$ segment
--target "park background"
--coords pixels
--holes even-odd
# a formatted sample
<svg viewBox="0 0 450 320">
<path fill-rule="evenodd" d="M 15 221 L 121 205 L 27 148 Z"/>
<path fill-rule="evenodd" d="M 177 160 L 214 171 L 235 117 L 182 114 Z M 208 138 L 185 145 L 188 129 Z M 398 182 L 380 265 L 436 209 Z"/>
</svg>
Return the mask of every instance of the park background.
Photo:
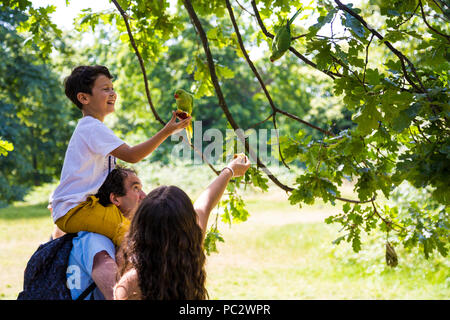
<svg viewBox="0 0 450 320">
<path fill-rule="evenodd" d="M 126 34 L 118 32 L 108 15 L 115 8 L 107 1 L 46 1 L 32 1 L 35 7 L 50 4 L 58 5 L 52 19 L 63 32 L 53 39 L 51 48 L 25 45 L 34 39 L 18 26 L 28 18 L 20 11 L 8 9 L 2 2 L 0 13 L 1 42 L 0 69 L 0 137 L 12 143 L 15 147 L 0 158 L 0 299 L 15 299 L 22 288 L 24 269 L 29 258 L 39 245 L 49 239 L 53 225 L 47 206 L 48 197 L 57 184 L 67 144 L 81 113 L 64 95 L 62 82 L 74 66 L 85 64 L 107 65 L 115 78 L 114 87 L 118 94 L 115 113 L 107 117 L 105 123 L 130 144 L 138 143 L 151 136 L 161 128 L 148 107 L 140 68 L 135 55 L 127 42 Z M 237 190 L 249 217 L 244 222 L 223 220 L 224 203 L 211 214 L 210 225 L 217 225 L 222 240 L 211 245 L 214 250 L 207 257 L 207 286 L 211 299 L 447 299 L 450 295 L 450 261 L 435 251 L 426 259 L 418 248 L 396 247 L 399 265 L 390 268 L 385 262 L 385 233 L 376 230 L 361 236 L 361 249 L 356 253 L 350 242 L 335 240 L 341 236 L 341 226 L 324 222 L 327 218 L 343 211 L 342 202 L 331 203 L 317 200 L 311 205 L 291 205 L 287 194 L 268 180 L 264 189 L 248 185 Z M 252 36 L 255 30 L 242 10 L 239 22 L 252 44 L 250 54 L 257 66 L 261 68 L 273 98 L 285 109 L 320 127 L 330 127 L 337 131 L 353 128 L 352 112 L 345 108 L 341 97 L 333 95 L 333 83 L 322 74 L 301 63 L 291 54 L 286 54 L 281 61 L 274 64 L 268 63 L 268 46 Z M 185 12 L 171 2 L 173 10 L 187 26 L 179 37 L 169 40 L 159 59 L 145 61 L 152 96 L 161 116 L 167 121 L 174 107 L 173 90 L 182 87 L 201 96 L 195 102 L 194 117 L 201 118 L 203 129 L 216 128 L 224 132 L 228 128 L 226 119 L 219 108 L 211 85 L 199 71 L 199 64 L 193 65 L 192 52 L 197 52 L 201 46 Z M 177 185 L 186 191 L 194 200 L 216 175 L 206 164 L 196 165 L 172 157 L 171 153 L 177 142 L 168 140 L 149 157 L 135 166 L 147 192 L 159 185 Z M 220 62 L 224 94 L 237 121 L 246 129 L 268 115 L 262 111 L 263 95 L 250 70 L 241 64 L 242 57 L 236 48 L 225 47 L 215 52 Z M 306 169 L 292 158 L 289 170 L 281 164 L 270 168 L 282 181 L 293 185 L 298 174 Z M 299 123 L 280 118 L 277 125 L 280 131 L 318 138 L 317 132 Z M 348 181 L 339 188 L 343 197 L 355 198 L 354 181 Z M 421 198 L 410 186 L 403 186 L 402 193 Z M 373 54 L 383 60 L 384 51 L 375 49 Z M 270 121 L 262 124 L 258 128 L 272 129 Z M 212 39 L 219 36 L 217 30 L 207 34 Z M 96 13 L 106 9 L 105 21 Z M 203 23 L 215 25 L 214 18 Z M 90 21 L 96 20 L 95 28 L 90 26 Z M 395 201 L 381 197 L 383 202 Z"/>
</svg>

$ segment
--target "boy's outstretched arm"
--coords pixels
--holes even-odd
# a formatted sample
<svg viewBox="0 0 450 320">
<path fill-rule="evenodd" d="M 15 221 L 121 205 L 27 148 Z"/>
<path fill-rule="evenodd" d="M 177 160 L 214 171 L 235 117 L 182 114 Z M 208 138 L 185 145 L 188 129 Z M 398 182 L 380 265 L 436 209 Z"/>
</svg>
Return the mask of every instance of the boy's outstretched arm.
<svg viewBox="0 0 450 320">
<path fill-rule="evenodd" d="M 191 117 L 185 119 L 178 122 L 176 120 L 176 115 L 173 110 L 171 120 L 158 132 L 151 138 L 144 142 L 134 146 L 130 146 L 125 143 L 121 145 L 111 152 L 111 155 L 123 161 L 130 163 L 136 163 L 143 159 L 151 153 L 166 139 L 171 135 L 187 127 L 190 123 Z"/>
</svg>

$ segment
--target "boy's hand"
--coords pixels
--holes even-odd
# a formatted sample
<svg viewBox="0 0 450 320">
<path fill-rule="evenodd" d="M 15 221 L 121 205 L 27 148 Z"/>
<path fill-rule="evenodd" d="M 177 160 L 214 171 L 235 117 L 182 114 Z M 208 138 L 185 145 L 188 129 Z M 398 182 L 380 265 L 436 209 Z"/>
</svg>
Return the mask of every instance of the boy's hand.
<svg viewBox="0 0 450 320">
<path fill-rule="evenodd" d="M 191 122 L 192 117 L 190 116 L 185 119 L 181 120 L 177 122 L 177 116 L 175 111 L 172 111 L 172 117 L 169 122 L 167 122 L 164 128 L 164 130 L 168 132 L 170 136 L 171 135 L 177 133 L 188 127 Z"/>
<path fill-rule="evenodd" d="M 249 169 L 251 164 L 247 156 L 243 155 L 239 155 L 230 162 L 228 166 L 231 167 L 234 172 L 234 177 L 238 177 L 243 176 L 248 169 Z"/>
</svg>

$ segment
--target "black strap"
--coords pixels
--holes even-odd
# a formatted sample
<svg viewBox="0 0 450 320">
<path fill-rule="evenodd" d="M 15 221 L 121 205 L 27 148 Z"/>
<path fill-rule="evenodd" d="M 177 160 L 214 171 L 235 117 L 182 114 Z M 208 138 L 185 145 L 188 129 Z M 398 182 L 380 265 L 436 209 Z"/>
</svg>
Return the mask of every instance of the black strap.
<svg viewBox="0 0 450 320">
<path fill-rule="evenodd" d="M 92 282 L 81 294 L 76 300 L 84 300 L 87 296 L 88 295 L 96 288 L 96 283 L 94 282 Z"/>
<path fill-rule="evenodd" d="M 109 155 L 108 158 L 108 175 L 112 170 L 113 168 L 114 170 L 113 166 L 115 166 L 117 162 L 116 161 L 116 157 Z"/>
</svg>

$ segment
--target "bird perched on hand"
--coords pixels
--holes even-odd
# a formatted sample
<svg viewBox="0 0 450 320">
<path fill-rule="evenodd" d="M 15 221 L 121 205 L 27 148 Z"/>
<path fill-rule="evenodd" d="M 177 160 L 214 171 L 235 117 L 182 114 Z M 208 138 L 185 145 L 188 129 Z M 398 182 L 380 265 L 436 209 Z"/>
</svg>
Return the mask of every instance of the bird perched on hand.
<svg viewBox="0 0 450 320">
<path fill-rule="evenodd" d="M 277 60 L 283 56 L 285 52 L 289 49 L 292 40 L 290 27 L 296 17 L 297 17 L 301 10 L 301 8 L 290 18 L 292 19 L 287 19 L 286 24 L 281 26 L 278 30 L 273 40 L 272 45 L 272 53 L 270 57 L 270 61 L 273 62 Z"/>
<path fill-rule="evenodd" d="M 193 96 L 184 90 L 182 89 L 177 89 L 175 92 L 174 96 L 176 101 L 177 106 L 176 115 L 181 119 L 185 119 L 191 116 L 193 108 Z M 189 126 L 185 128 L 187 129 L 186 130 L 188 141 L 191 141 L 192 136 L 193 132 L 192 126 L 190 123 Z"/>
</svg>

